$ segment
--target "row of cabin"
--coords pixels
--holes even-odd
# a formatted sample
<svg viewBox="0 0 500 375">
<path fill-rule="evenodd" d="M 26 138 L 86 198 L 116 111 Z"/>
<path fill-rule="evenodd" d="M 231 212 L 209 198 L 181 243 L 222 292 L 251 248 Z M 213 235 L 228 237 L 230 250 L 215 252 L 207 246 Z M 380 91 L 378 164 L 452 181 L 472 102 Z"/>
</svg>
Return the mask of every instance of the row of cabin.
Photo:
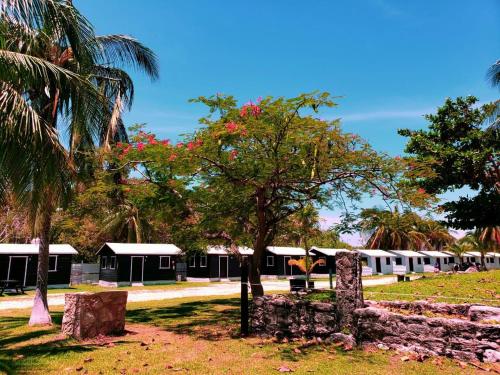
<svg viewBox="0 0 500 375">
<path fill-rule="evenodd" d="M 163 283 L 176 280 L 182 267 L 188 280 L 234 280 L 240 278 L 242 261 L 253 256 L 253 250 L 246 247 L 240 247 L 234 250 L 221 246 L 213 246 L 208 248 L 206 253 L 193 255 L 186 258 L 177 246 L 170 244 L 145 244 L 105 243 L 98 252 L 99 260 L 99 283 L 104 286 L 137 285 Z M 476 263 L 480 261 L 481 254 L 477 252 L 470 252 L 463 255 L 462 259 L 451 253 L 435 251 L 387 250 L 373 250 L 357 249 L 361 255 L 364 275 L 377 274 L 397 274 L 431 272 L 438 266 L 442 271 L 452 270 L 455 264 L 463 262 Z M 0 244 L 0 280 L 17 280 L 25 286 L 34 286 L 36 282 L 38 255 L 38 244 Z M 265 278 L 287 277 L 301 275 L 302 271 L 287 263 L 292 259 L 298 260 L 306 255 L 304 248 L 269 246 L 265 251 L 260 261 L 261 266 L 260 273 Z M 77 254 L 76 250 L 69 245 L 49 245 L 49 285 L 62 287 L 70 284 L 72 256 Z M 313 274 L 325 275 L 336 273 L 335 264 L 336 254 L 348 249 L 331 249 L 312 247 L 309 252 L 313 261 L 323 258 L 324 264 L 314 267 Z M 500 268 L 500 253 L 488 253 L 485 260 L 488 268 Z"/>
</svg>

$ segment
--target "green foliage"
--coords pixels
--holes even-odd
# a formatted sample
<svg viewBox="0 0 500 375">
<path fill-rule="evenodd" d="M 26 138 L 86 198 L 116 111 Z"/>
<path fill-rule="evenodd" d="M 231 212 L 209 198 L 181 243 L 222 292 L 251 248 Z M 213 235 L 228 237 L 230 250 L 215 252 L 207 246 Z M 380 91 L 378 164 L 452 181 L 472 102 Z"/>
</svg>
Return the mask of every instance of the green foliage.
<svg viewBox="0 0 500 375">
<path fill-rule="evenodd" d="M 366 194 L 380 193 L 389 201 L 413 200 L 425 205 L 426 195 L 414 194 L 414 188 L 400 180 L 409 172 L 404 162 L 376 152 L 356 135 L 342 132 L 337 121 L 327 121 L 316 118 L 316 113 L 323 107 L 335 106 L 328 93 L 311 93 L 288 99 L 270 97 L 238 106 L 234 98 L 229 96 L 200 97 L 193 102 L 208 105 L 209 115 L 201 119 L 202 128 L 186 136 L 184 142 L 173 145 L 141 130 L 131 138 L 131 144 L 119 144 L 111 164 L 122 165 L 143 175 L 144 180 L 155 186 L 157 204 L 165 207 L 167 222 L 178 226 L 179 233 L 201 245 L 204 240 L 252 246 L 255 252 L 252 278 L 258 278 L 260 257 L 266 247 L 281 235 L 305 238 L 304 230 L 314 229 L 315 220 L 304 226 L 300 217 L 306 207 L 345 207 L 359 200 Z"/>
<path fill-rule="evenodd" d="M 477 98 L 471 96 L 464 98 L 459 97 L 455 100 L 447 99 L 444 105 L 438 109 L 437 113 L 425 116 L 429 123 L 429 129 L 413 131 L 408 129 L 399 130 L 399 134 L 409 138 L 406 149 L 408 153 L 413 154 L 418 162 L 429 164 L 434 174 L 423 178 L 415 179 L 419 186 L 432 194 L 437 194 L 464 187 L 468 187 L 480 193 L 473 197 L 461 197 L 457 200 L 443 204 L 442 208 L 447 212 L 447 224 L 456 228 L 469 229 L 476 227 L 494 226 L 499 224 L 498 206 L 500 208 L 500 173 L 499 146 L 500 142 L 498 129 L 492 127 L 488 128 L 484 125 L 497 106 L 493 103 L 476 108 Z"/>
</svg>

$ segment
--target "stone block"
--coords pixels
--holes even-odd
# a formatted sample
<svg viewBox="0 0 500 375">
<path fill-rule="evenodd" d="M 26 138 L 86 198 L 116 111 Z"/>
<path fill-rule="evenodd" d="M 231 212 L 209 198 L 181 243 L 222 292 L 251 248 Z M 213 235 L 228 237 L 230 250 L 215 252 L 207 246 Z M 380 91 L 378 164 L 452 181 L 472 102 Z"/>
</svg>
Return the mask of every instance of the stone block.
<svg viewBox="0 0 500 375">
<path fill-rule="evenodd" d="M 125 326 L 125 317 L 128 292 L 124 291 L 109 291 L 111 292 L 91 293 L 78 293 L 65 295 L 65 306 L 62 324 L 62 333 L 80 340 L 103 335 L 119 334 L 123 333 Z"/>
</svg>

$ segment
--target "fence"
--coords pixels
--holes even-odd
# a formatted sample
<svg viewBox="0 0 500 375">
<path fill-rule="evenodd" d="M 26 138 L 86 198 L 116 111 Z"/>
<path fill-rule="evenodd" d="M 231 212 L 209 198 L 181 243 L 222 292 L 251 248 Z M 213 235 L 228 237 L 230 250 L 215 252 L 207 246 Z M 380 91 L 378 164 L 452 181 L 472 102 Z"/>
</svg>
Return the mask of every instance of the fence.
<svg viewBox="0 0 500 375">
<path fill-rule="evenodd" d="M 90 264 L 84 263 L 79 263 L 75 264 L 72 264 L 71 273 L 71 277 L 70 281 L 71 285 L 84 284 L 97 284 L 99 280 L 99 264 L 95 264 L 91 263 Z"/>
</svg>

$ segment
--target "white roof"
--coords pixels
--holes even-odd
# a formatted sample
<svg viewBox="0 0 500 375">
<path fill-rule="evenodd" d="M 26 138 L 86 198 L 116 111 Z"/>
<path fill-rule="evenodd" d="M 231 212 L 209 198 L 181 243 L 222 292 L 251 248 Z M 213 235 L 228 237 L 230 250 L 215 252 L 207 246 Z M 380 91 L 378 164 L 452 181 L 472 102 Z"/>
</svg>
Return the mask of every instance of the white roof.
<svg viewBox="0 0 500 375">
<path fill-rule="evenodd" d="M 493 257 L 491 256 L 496 257 L 500 257 L 500 253 L 494 252 L 489 252 L 488 251 L 487 256 Z"/>
<path fill-rule="evenodd" d="M 325 248 L 321 248 L 314 246 L 310 248 L 327 256 L 334 256 L 339 252 L 347 252 L 350 250 L 346 249 L 341 249 Z"/>
<path fill-rule="evenodd" d="M 139 243 L 141 244 L 133 243 L 105 243 L 97 253 L 98 255 L 102 249 L 107 245 L 115 254 L 120 255 L 178 255 L 182 252 L 178 247 L 172 244 L 155 244 Z"/>
<path fill-rule="evenodd" d="M 446 258 L 450 257 L 450 255 L 439 251 L 420 251 L 420 253 L 425 255 L 426 256 L 438 258 Z"/>
<path fill-rule="evenodd" d="M 459 256 L 454 253 L 450 251 L 442 251 L 442 253 L 449 255 L 451 258 L 451 256 L 456 257 L 457 257 Z"/>
<path fill-rule="evenodd" d="M 209 246 L 207 249 L 207 254 L 214 255 L 224 255 L 231 254 L 232 252 L 229 247 L 224 246 L 221 245 L 217 246 Z M 239 246 L 237 252 L 242 255 L 253 255 L 254 250 L 247 247 L 241 246 Z"/>
<path fill-rule="evenodd" d="M 464 253 L 464 256 L 469 257 L 481 257 L 481 253 L 479 252 L 474 251 L 471 251 Z"/>
<path fill-rule="evenodd" d="M 400 256 L 409 257 L 423 257 L 423 255 L 414 251 L 410 250 L 390 250 L 389 252 L 393 253 Z"/>
<path fill-rule="evenodd" d="M 305 256 L 306 254 L 305 249 L 297 247 L 286 247 L 268 246 L 267 249 L 270 252 L 276 255 L 300 256 Z"/>
<path fill-rule="evenodd" d="M 34 255 L 38 254 L 39 250 L 39 244 L 0 244 L 0 254 L 28 255 Z M 49 244 L 49 254 L 54 255 L 74 255 L 79 254 L 71 245 L 67 244 Z"/>
<path fill-rule="evenodd" d="M 373 257 L 396 257 L 396 255 L 390 253 L 384 250 L 376 249 L 357 249 L 355 250 L 365 255 Z"/>
</svg>

